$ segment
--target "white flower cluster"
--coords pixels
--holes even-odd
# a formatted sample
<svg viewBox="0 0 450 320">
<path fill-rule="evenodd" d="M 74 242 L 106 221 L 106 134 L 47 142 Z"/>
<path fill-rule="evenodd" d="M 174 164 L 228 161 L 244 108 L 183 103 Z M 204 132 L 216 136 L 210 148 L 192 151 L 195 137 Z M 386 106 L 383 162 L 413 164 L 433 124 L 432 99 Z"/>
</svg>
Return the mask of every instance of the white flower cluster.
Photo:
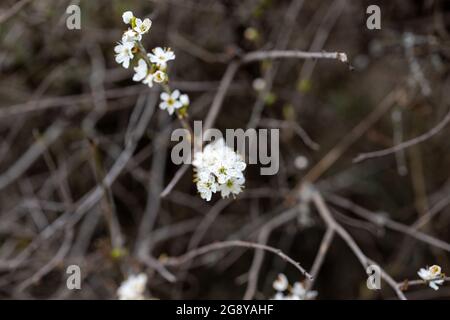
<svg viewBox="0 0 450 320">
<path fill-rule="evenodd" d="M 127 11 L 123 13 L 122 18 L 124 23 L 130 26 L 128 30 L 123 33 L 122 40 L 115 46 L 114 50 L 116 54 L 116 62 L 122 65 L 125 68 L 129 68 L 130 62 L 134 57 L 134 55 L 138 50 L 137 46 L 139 41 L 142 39 L 142 35 L 147 33 L 150 29 L 152 24 L 151 20 L 147 18 L 142 21 L 141 19 L 135 17 L 131 11 Z"/>
<path fill-rule="evenodd" d="M 304 286 L 301 282 L 295 282 L 292 288 L 289 284 L 287 277 L 283 274 L 279 274 L 277 278 L 273 284 L 273 288 L 278 292 L 274 295 L 273 300 L 313 300 L 317 295 L 317 291 L 307 291 Z"/>
<path fill-rule="evenodd" d="M 131 61 L 135 61 L 133 81 L 141 82 L 149 87 L 153 87 L 154 83 L 163 84 L 168 83 L 167 66 L 168 62 L 175 59 L 175 53 L 169 48 L 165 48 L 157 47 L 152 50 L 152 53 L 147 53 L 143 47 L 141 41 L 144 34 L 148 33 L 152 25 L 152 21 L 147 18 L 143 20 L 135 17 L 131 11 L 125 11 L 122 16 L 123 22 L 129 26 L 128 30 L 124 32 L 121 41 L 114 47 L 116 62 L 120 64 L 125 68 L 129 68 Z M 160 104 L 160 108 L 168 111 L 170 115 L 177 109 L 189 105 L 189 99 L 187 95 L 181 95 L 179 91 L 175 90 L 176 91 L 163 93 L 161 97 L 163 101 Z M 167 87 L 165 91 L 170 91 Z"/>
<path fill-rule="evenodd" d="M 195 171 L 197 189 L 203 199 L 210 201 L 212 194 L 220 191 L 222 198 L 228 197 L 231 193 L 234 197 L 241 192 L 244 186 L 245 180 L 243 173 L 246 167 L 245 163 L 242 159 L 240 155 L 235 152 L 225 144 L 223 138 L 211 143 L 204 147 L 202 152 L 198 152 L 194 154 L 193 164 Z"/>
<path fill-rule="evenodd" d="M 428 268 L 422 268 L 418 271 L 418 275 L 424 280 L 428 282 L 429 286 L 435 290 L 439 289 L 438 285 L 442 285 L 444 282 L 445 274 L 441 272 L 441 267 L 437 265 L 434 265 Z"/>
<path fill-rule="evenodd" d="M 143 300 L 145 299 L 144 295 L 147 281 L 147 274 L 141 273 L 137 275 L 130 275 L 120 286 L 117 291 L 118 298 L 121 300 Z"/>
</svg>

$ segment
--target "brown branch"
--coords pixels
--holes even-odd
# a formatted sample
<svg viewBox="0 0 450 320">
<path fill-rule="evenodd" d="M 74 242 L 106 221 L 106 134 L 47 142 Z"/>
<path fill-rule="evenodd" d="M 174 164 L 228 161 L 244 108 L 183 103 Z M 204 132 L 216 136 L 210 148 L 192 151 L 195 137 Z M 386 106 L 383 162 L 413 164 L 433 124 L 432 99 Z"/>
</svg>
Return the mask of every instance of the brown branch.
<svg viewBox="0 0 450 320">
<path fill-rule="evenodd" d="M 335 220 L 325 203 L 321 195 L 318 191 L 314 189 L 312 193 L 311 199 L 318 211 L 320 215 L 327 225 L 330 228 L 336 232 L 349 247 L 351 249 L 362 265 L 365 270 L 369 265 L 374 264 L 379 265 L 373 261 L 366 256 L 359 247 L 347 231 Z M 390 286 L 394 290 L 400 300 L 406 300 L 405 296 L 398 287 L 397 282 L 388 274 L 380 267 L 381 272 L 381 276 Z"/>
<path fill-rule="evenodd" d="M 176 257 L 170 257 L 165 259 L 161 261 L 163 265 L 168 266 L 178 266 L 183 264 L 190 260 L 202 255 L 207 254 L 213 251 L 220 250 L 232 247 L 243 247 L 248 248 L 259 249 L 271 252 L 277 255 L 284 260 L 292 265 L 298 270 L 305 276 L 310 279 L 313 277 L 300 265 L 300 263 L 295 261 L 280 250 L 269 246 L 256 243 L 247 242 L 238 240 L 232 240 L 228 241 L 214 243 L 192 250 L 180 256 Z"/>
<path fill-rule="evenodd" d="M 441 130 L 445 128 L 450 121 L 450 110 L 442 121 L 437 124 L 437 125 L 427 132 L 413 139 L 404 142 L 397 145 L 393 147 L 377 151 L 366 153 L 361 154 L 356 157 L 353 161 L 355 163 L 361 162 L 368 159 L 380 157 L 388 155 L 410 147 L 425 141 L 429 139 L 440 132 Z"/>
</svg>

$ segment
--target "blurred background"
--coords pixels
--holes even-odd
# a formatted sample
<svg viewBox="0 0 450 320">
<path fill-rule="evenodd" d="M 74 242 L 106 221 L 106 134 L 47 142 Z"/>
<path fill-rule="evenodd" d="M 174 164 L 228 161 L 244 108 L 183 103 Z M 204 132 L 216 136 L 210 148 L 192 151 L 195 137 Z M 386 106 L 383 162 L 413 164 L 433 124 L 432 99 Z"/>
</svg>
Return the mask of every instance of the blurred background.
<svg viewBox="0 0 450 320">
<path fill-rule="evenodd" d="M 355 163 L 353 159 L 361 153 L 388 148 L 431 131 L 445 118 L 449 108 L 450 0 L 349 1 L 343 0 L 193 0 L 109 1 L 1 0 L 0 13 L 0 299 L 117 299 L 116 290 L 129 273 L 145 272 L 148 276 L 147 297 L 162 299 L 212 299 L 271 298 L 275 292 L 271 285 L 279 273 L 285 273 L 291 282 L 305 280 L 297 270 L 275 255 L 267 252 L 261 262 L 253 249 L 232 247 L 215 251 L 178 265 L 163 267 L 164 259 L 213 243 L 236 239 L 267 244 L 280 249 L 310 271 L 327 228 L 314 207 L 301 199 L 295 216 L 274 224 L 290 207 L 292 191 L 331 150 L 343 152 L 313 180 L 315 187 L 322 193 L 336 221 L 350 234 L 363 253 L 375 261 L 398 282 L 416 279 L 419 268 L 436 263 L 450 273 L 450 179 L 450 142 L 448 125 L 424 141 L 385 156 Z M 125 28 L 121 16 L 127 9 L 154 22 L 143 42 L 146 48 L 170 46 L 177 55 L 169 70 L 171 85 L 190 95 L 190 121 L 205 119 L 228 66 L 248 52 L 262 50 L 345 51 L 350 65 L 334 60 L 267 59 L 240 66 L 226 92 L 222 107 L 214 124 L 216 128 L 280 128 L 280 171 L 275 176 L 260 176 L 258 164 L 246 168 L 246 189 L 237 198 L 202 200 L 196 192 L 191 167 L 183 171 L 170 160 L 170 133 L 181 124 L 157 108 L 158 91 L 132 81 L 132 72 L 115 63 L 113 49 Z M 383 281 L 381 290 L 367 290 L 365 271 L 345 241 L 334 235 L 312 288 L 318 292 L 317 299 L 395 299 L 394 291 Z M 450 298 L 450 287 L 445 283 L 437 292 L 425 285 L 403 288 L 408 299 Z M 66 29 L 66 8 L 73 3 L 81 7 L 81 30 Z M 82 290 L 67 290 L 67 266 L 81 266 Z M 381 8 L 381 30 L 368 30 L 366 8 L 373 3 Z M 178 279 L 169 283 L 167 270 Z M 160 196 L 172 180 L 169 192 Z M 362 131 L 353 128 L 369 123 Z M 389 101 L 393 94 L 403 98 Z"/>
</svg>

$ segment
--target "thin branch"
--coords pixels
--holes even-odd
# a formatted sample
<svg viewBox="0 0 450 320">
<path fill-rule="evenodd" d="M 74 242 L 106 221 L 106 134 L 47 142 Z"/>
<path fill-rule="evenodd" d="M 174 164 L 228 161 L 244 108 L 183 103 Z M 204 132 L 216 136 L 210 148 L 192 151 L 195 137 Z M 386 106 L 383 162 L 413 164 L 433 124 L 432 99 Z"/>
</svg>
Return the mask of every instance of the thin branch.
<svg viewBox="0 0 450 320">
<path fill-rule="evenodd" d="M 335 234 L 335 232 L 333 228 L 327 228 L 327 231 L 326 231 L 321 243 L 315 259 L 312 267 L 310 272 L 313 278 L 313 279 L 306 282 L 305 289 L 307 291 L 311 289 L 314 283 L 314 281 L 317 277 L 326 255 L 327 254 Z"/>
<path fill-rule="evenodd" d="M 367 257 L 362 251 L 350 235 L 333 217 L 321 195 L 315 188 L 312 192 L 311 200 L 312 200 L 323 220 L 324 220 L 328 227 L 333 229 L 346 243 L 353 252 L 358 259 L 362 265 L 365 270 L 369 265 L 374 264 L 379 265 Z M 380 267 L 381 272 L 381 276 L 390 286 L 401 300 L 406 300 L 405 296 L 398 287 L 397 282 L 388 274 Z"/>
<path fill-rule="evenodd" d="M 400 289 L 404 291 L 408 289 L 409 286 L 414 286 L 428 284 L 428 282 L 424 280 L 420 279 L 416 279 L 418 280 L 406 280 L 397 284 Z M 443 282 L 450 282 L 450 277 L 446 277 L 441 279 L 445 281 Z"/>
<path fill-rule="evenodd" d="M 450 110 L 441 122 L 440 122 L 434 127 L 429 131 L 413 139 L 404 142 L 397 145 L 393 147 L 377 151 L 366 153 L 361 154 L 356 157 L 353 161 L 355 163 L 361 162 L 368 159 L 380 157 L 388 155 L 410 147 L 425 141 L 429 139 L 440 132 L 441 130 L 445 128 L 450 121 Z"/>
<path fill-rule="evenodd" d="M 384 226 L 392 230 L 406 234 L 418 240 L 428 244 L 446 251 L 450 253 L 450 244 L 419 231 L 414 228 L 397 222 L 387 217 L 378 215 L 364 208 L 359 206 L 352 202 L 344 198 L 334 195 L 327 195 L 326 198 L 328 201 L 338 206 L 346 209 L 351 211 L 357 215 L 379 226 Z"/>
<path fill-rule="evenodd" d="M 248 63 L 268 59 L 278 59 L 282 58 L 301 59 L 326 59 L 337 60 L 344 63 L 348 63 L 348 59 L 346 54 L 342 52 L 310 52 L 289 50 L 283 51 L 274 50 L 272 51 L 259 51 L 251 52 L 245 55 L 242 60 L 242 63 Z"/>
<path fill-rule="evenodd" d="M 62 134 L 66 124 L 62 122 L 57 122 L 48 128 L 42 137 L 38 138 L 38 139 L 8 170 L 0 175 L 0 190 L 4 189 L 22 175 L 41 155 L 45 152 L 49 145 L 56 141 Z"/>
<path fill-rule="evenodd" d="M 166 266 L 178 266 L 183 264 L 190 260 L 202 255 L 218 250 L 220 250 L 232 247 L 243 247 L 248 248 L 259 249 L 271 252 L 277 255 L 284 260 L 292 265 L 298 270 L 305 276 L 310 279 L 313 277 L 300 265 L 300 263 L 295 261 L 280 250 L 269 246 L 256 243 L 247 242 L 238 240 L 219 242 L 204 246 L 190 251 L 180 256 L 176 257 L 170 257 L 163 260 L 162 264 Z"/>
</svg>

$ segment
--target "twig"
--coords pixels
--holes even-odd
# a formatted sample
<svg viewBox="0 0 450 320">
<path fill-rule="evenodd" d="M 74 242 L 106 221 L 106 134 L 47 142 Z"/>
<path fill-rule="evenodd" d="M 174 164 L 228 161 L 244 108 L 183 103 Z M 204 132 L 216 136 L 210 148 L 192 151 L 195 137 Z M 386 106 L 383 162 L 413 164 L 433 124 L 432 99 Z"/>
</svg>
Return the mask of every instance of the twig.
<svg viewBox="0 0 450 320">
<path fill-rule="evenodd" d="M 307 291 L 311 289 L 314 283 L 314 281 L 317 277 L 326 255 L 330 247 L 332 241 L 334 237 L 335 232 L 333 228 L 327 228 L 327 229 L 321 243 L 315 259 L 312 267 L 310 272 L 313 278 L 313 279 L 306 282 L 305 286 L 305 290 Z"/>
<path fill-rule="evenodd" d="M 400 289 L 404 291 L 408 289 L 409 286 L 413 286 L 427 284 L 428 282 L 424 280 L 420 279 L 416 279 L 418 280 L 406 280 L 397 284 Z M 450 282 L 450 277 L 445 277 L 440 280 L 444 280 L 444 282 Z"/>
<path fill-rule="evenodd" d="M 397 145 L 393 147 L 377 151 L 366 153 L 361 154 L 356 157 L 352 162 L 357 163 L 368 159 L 380 157 L 388 155 L 410 147 L 427 140 L 440 132 L 450 121 L 450 110 L 441 122 L 440 122 L 434 127 L 429 131 L 413 139 L 404 142 Z"/>
<path fill-rule="evenodd" d="M 408 235 L 418 240 L 441 249 L 450 252 L 450 244 L 443 241 L 435 238 L 417 230 L 413 228 L 402 224 L 392 220 L 387 217 L 377 215 L 364 208 L 359 206 L 344 198 L 334 195 L 326 195 L 326 199 L 330 202 L 340 207 L 344 208 L 353 212 L 357 215 L 379 226 L 384 226 L 388 228 Z"/>
<path fill-rule="evenodd" d="M 32 1 L 30 0 L 22 0 L 17 2 L 11 7 L 7 11 L 3 12 L 2 13 L 0 16 L 0 24 L 3 23 L 12 17 L 16 14 L 26 5 L 30 2 Z"/>
<path fill-rule="evenodd" d="M 6 187 L 13 182 L 29 168 L 45 151 L 48 147 L 50 145 L 60 137 L 66 124 L 62 122 L 57 122 L 48 128 L 42 137 L 41 137 L 5 172 L 0 175 L 0 191 Z"/>
<path fill-rule="evenodd" d="M 198 256 L 203 255 L 209 253 L 213 251 L 224 249 L 232 247 L 243 247 L 248 248 L 259 249 L 271 252 L 277 255 L 284 260 L 292 265 L 304 275 L 308 278 L 312 279 L 312 276 L 299 264 L 301 263 L 295 261 L 280 250 L 269 246 L 256 243 L 247 242 L 238 240 L 231 240 L 233 241 L 228 241 L 213 243 L 190 251 L 180 256 L 176 257 L 170 257 L 163 260 L 162 264 L 166 266 L 178 266 L 183 264 L 190 260 L 194 259 Z"/>
<path fill-rule="evenodd" d="M 298 214 L 298 207 L 294 207 L 276 216 L 263 225 L 259 233 L 258 238 L 258 243 L 262 244 L 266 244 L 272 231 L 277 228 L 291 220 L 295 218 Z M 251 267 L 249 271 L 248 281 L 246 291 L 244 295 L 244 299 L 249 300 L 253 298 L 255 294 L 260 271 L 261 267 L 264 257 L 264 252 L 261 250 L 257 250 L 254 255 Z"/>
<path fill-rule="evenodd" d="M 268 59 L 292 58 L 297 59 L 326 59 L 337 60 L 346 64 L 348 61 L 347 55 L 343 52 L 316 52 L 294 51 L 288 51 L 290 50 L 282 51 L 274 50 L 272 51 L 259 51 L 251 52 L 245 55 L 242 60 L 242 63 L 248 63 Z"/>
<path fill-rule="evenodd" d="M 313 190 L 311 198 L 312 201 L 316 207 L 320 215 L 327 225 L 328 227 L 333 229 L 346 243 L 353 252 L 360 262 L 365 269 L 372 264 L 376 264 L 375 262 L 368 258 L 366 256 L 362 251 L 347 231 L 339 224 L 336 221 L 333 217 L 321 195 L 317 190 Z M 381 277 L 388 283 L 398 296 L 402 300 L 407 300 L 405 296 L 398 287 L 394 279 L 388 274 L 380 267 L 381 273 Z"/>
</svg>

